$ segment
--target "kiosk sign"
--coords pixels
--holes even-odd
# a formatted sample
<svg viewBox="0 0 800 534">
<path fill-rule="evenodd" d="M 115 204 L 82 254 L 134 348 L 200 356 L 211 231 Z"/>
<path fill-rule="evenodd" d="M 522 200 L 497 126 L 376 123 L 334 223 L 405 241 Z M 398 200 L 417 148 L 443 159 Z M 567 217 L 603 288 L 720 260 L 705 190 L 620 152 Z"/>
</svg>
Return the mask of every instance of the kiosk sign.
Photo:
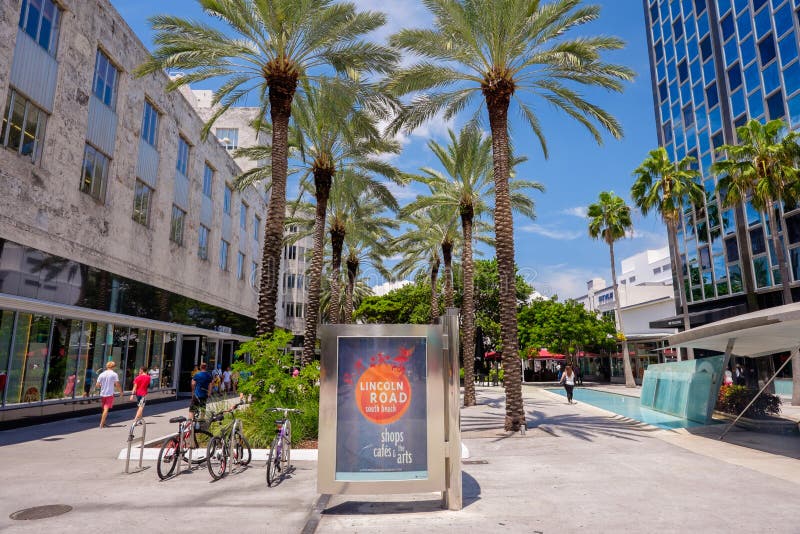
<svg viewBox="0 0 800 534">
<path fill-rule="evenodd" d="M 337 426 L 349 429 L 337 434 L 335 479 L 343 481 L 374 480 L 418 480 L 428 478 L 427 461 L 426 394 L 427 372 L 426 337 L 338 337 L 338 377 Z"/>
<path fill-rule="evenodd" d="M 444 417 L 443 358 L 440 327 L 425 325 L 326 325 L 321 328 L 321 383 L 318 485 L 322 493 L 405 493 L 444 490 Z"/>
</svg>

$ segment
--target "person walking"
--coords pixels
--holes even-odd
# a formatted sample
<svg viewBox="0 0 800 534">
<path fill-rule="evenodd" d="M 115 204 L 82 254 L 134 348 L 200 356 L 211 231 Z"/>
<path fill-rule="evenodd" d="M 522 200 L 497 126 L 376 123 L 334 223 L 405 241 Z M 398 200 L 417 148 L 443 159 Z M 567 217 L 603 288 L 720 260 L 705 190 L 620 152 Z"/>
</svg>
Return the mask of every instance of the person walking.
<svg viewBox="0 0 800 534">
<path fill-rule="evenodd" d="M 95 389 L 100 389 L 102 412 L 100 424 L 100 428 L 104 429 L 108 413 L 113 406 L 114 398 L 114 391 L 115 387 L 119 389 L 120 397 L 123 397 L 123 389 L 118 376 L 114 369 L 116 365 L 114 361 L 110 361 L 106 363 L 106 370 L 101 373 L 98 377 Z"/>
<path fill-rule="evenodd" d="M 151 384 L 151 377 L 145 367 L 140 367 L 139 374 L 133 381 L 133 389 L 130 398 L 132 400 L 136 399 L 138 403 L 138 408 L 135 417 L 134 422 L 142 418 L 143 413 L 143 409 L 145 405 L 145 399 L 148 392 L 148 389 Z"/>
<path fill-rule="evenodd" d="M 566 365 L 564 372 L 561 378 L 560 383 L 564 385 L 566 391 L 569 404 L 573 404 L 573 392 L 575 385 L 576 379 L 576 375 L 573 370 L 571 365 Z"/>
<path fill-rule="evenodd" d="M 158 365 L 154 365 L 149 371 L 148 373 L 150 377 L 150 387 L 155 389 L 159 387 L 160 370 Z"/>
<path fill-rule="evenodd" d="M 223 388 L 224 392 L 227 394 L 232 392 L 232 375 L 230 366 L 228 366 L 224 372 L 222 376 Z"/>
</svg>

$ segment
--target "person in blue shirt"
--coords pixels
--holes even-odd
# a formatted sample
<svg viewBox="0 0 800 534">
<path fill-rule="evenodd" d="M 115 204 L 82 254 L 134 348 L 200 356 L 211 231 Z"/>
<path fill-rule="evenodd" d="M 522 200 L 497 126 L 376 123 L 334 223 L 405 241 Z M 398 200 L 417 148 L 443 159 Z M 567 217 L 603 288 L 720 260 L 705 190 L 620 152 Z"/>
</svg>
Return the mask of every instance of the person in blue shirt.
<svg viewBox="0 0 800 534">
<path fill-rule="evenodd" d="M 211 391 L 212 381 L 212 375 L 208 372 L 206 363 L 201 363 L 199 372 L 192 377 L 192 387 L 193 393 L 191 403 L 189 409 L 190 413 L 189 418 L 193 419 L 195 414 L 205 409 L 207 401 Z"/>
</svg>

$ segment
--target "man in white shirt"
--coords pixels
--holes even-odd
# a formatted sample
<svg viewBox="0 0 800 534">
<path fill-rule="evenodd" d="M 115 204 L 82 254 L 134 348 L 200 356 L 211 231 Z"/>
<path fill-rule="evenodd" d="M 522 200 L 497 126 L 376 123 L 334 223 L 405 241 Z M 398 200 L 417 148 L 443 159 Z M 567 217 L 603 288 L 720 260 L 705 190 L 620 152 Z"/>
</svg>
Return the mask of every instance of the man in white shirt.
<svg viewBox="0 0 800 534">
<path fill-rule="evenodd" d="M 103 410 L 100 423 L 100 428 L 104 428 L 107 416 L 109 411 L 113 405 L 114 397 L 114 391 L 115 387 L 119 389 L 121 398 L 123 394 L 123 390 L 117 374 L 113 369 L 116 365 L 114 361 L 109 361 L 106 365 L 106 370 L 99 375 L 96 385 L 96 389 L 100 388 L 101 402 Z"/>
<path fill-rule="evenodd" d="M 156 389 L 160 387 L 159 385 L 160 371 L 158 365 L 154 365 L 149 371 L 149 375 L 151 380 L 150 383 L 150 389 Z"/>
</svg>

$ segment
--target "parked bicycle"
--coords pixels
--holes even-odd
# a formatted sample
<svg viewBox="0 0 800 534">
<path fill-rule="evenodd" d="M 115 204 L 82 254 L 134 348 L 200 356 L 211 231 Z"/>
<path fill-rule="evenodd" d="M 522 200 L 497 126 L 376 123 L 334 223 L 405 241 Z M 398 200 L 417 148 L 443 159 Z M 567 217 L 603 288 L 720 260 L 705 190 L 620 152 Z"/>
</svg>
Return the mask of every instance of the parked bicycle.
<svg viewBox="0 0 800 534">
<path fill-rule="evenodd" d="M 222 427 L 211 439 L 208 444 L 206 453 L 208 470 L 214 480 L 220 480 L 232 467 L 237 465 L 246 466 L 250 463 L 252 455 L 250 446 L 243 434 L 241 420 L 234 415 L 232 420 L 229 424 Z M 233 414 L 238 407 L 244 404 L 243 400 L 231 407 L 213 416 L 209 422 L 222 422 L 228 413 Z"/>
<path fill-rule="evenodd" d="M 274 412 L 282 412 L 282 417 L 276 421 L 277 429 L 278 433 L 274 439 L 271 445 L 267 466 L 266 477 L 267 485 L 271 486 L 284 478 L 288 473 L 291 468 L 290 462 L 291 444 L 291 423 L 288 416 L 289 413 L 302 413 L 302 410 L 286 408 L 272 408 L 267 411 Z"/>
<path fill-rule="evenodd" d="M 204 426 L 207 422 L 199 419 L 189 420 L 183 416 L 170 418 L 169 423 L 178 423 L 178 432 L 170 438 L 164 442 L 159 453 L 157 463 L 157 473 L 161 481 L 174 475 L 180 459 L 185 460 L 191 465 L 199 465 L 206 461 L 206 453 L 212 434 Z"/>
</svg>

